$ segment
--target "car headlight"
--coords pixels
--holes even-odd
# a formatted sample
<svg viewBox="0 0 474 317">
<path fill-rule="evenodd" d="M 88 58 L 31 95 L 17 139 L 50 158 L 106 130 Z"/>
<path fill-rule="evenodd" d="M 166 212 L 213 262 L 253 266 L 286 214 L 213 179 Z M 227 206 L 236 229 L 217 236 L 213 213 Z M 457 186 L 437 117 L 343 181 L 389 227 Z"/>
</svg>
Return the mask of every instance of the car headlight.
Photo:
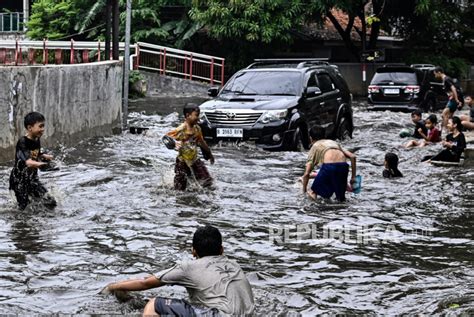
<svg viewBox="0 0 474 317">
<path fill-rule="evenodd" d="M 199 123 L 207 122 L 207 118 L 205 112 L 201 111 L 200 110 L 199 119 Z"/>
<path fill-rule="evenodd" d="M 284 119 L 287 115 L 288 114 L 288 110 L 267 110 L 269 111 L 265 111 L 261 116 L 259 120 L 262 123 L 267 123 Z"/>
</svg>

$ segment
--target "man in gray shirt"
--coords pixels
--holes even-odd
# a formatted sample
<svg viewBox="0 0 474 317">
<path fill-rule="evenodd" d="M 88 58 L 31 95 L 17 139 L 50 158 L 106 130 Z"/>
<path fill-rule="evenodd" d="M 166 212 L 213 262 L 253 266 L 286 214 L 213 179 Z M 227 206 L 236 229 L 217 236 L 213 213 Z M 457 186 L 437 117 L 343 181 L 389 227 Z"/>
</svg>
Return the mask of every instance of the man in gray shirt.
<svg viewBox="0 0 474 317">
<path fill-rule="evenodd" d="M 141 280 L 130 280 L 109 284 L 105 289 L 105 293 L 119 291 L 138 291 L 168 285 L 180 285 L 186 287 L 189 294 L 189 302 L 177 299 L 167 299 L 159 297 L 151 299 L 145 307 L 143 315 L 148 316 L 164 315 L 169 316 L 238 316 L 252 315 L 254 307 L 254 301 L 251 287 L 244 273 L 238 264 L 223 255 L 222 236 L 217 228 L 208 225 L 198 228 L 194 234 L 192 253 L 196 260 L 178 264 L 173 267 Z"/>
</svg>

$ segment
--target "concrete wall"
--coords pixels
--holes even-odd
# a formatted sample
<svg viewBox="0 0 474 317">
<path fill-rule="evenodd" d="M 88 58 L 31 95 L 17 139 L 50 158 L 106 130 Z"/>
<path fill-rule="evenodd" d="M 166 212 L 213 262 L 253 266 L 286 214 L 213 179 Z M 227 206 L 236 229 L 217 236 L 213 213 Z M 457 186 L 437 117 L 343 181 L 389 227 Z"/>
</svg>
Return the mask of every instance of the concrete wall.
<svg viewBox="0 0 474 317">
<path fill-rule="evenodd" d="M 140 70 L 140 72 L 145 78 L 147 87 L 146 92 L 146 97 L 166 97 L 170 96 L 179 97 L 200 97 L 204 98 L 207 97 L 207 90 L 212 86 L 208 83 L 204 83 L 196 81 L 187 80 L 179 78 L 161 75 L 155 72 L 149 72 Z"/>
<path fill-rule="evenodd" d="M 11 160 L 14 156 L 14 148 L 19 137 L 25 134 L 23 119 L 26 114 L 31 111 L 41 112 L 46 117 L 46 131 L 42 138 L 42 145 L 51 147 L 60 143 L 65 144 L 71 144 L 83 138 L 101 135 L 111 135 L 114 129 L 120 128 L 121 116 L 122 81 L 122 68 L 120 62 L 101 62 L 97 63 L 70 65 L 24 66 L 0 66 L 0 161 Z"/>
</svg>

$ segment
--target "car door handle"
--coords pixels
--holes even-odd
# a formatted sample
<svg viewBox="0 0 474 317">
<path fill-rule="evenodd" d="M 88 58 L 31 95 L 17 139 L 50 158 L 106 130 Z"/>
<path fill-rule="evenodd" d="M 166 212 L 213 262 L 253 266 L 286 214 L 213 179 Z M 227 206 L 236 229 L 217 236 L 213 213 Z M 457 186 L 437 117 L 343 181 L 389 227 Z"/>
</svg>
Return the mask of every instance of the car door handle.
<svg viewBox="0 0 474 317">
<path fill-rule="evenodd" d="M 324 106 L 325 104 L 325 102 L 321 102 L 320 105 L 320 106 Z"/>
<path fill-rule="evenodd" d="M 340 101 L 338 102 L 342 101 L 342 99 L 340 96 L 338 99 L 337 97 L 337 101 Z"/>
</svg>

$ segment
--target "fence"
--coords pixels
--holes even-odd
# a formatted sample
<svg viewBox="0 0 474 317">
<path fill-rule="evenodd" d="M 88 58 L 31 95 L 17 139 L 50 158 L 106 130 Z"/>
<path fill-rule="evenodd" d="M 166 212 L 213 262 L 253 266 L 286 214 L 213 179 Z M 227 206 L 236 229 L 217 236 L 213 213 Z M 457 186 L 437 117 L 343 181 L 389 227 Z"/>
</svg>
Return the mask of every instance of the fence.
<svg viewBox="0 0 474 317">
<path fill-rule="evenodd" d="M 0 32 L 19 32 L 23 31 L 23 20 L 24 14 L 20 12 L 14 12 L 10 13 L 0 13 Z"/>
<path fill-rule="evenodd" d="M 156 71 L 164 75 L 168 75 L 180 77 L 191 80 L 198 80 L 208 82 L 212 85 L 216 83 L 222 85 L 224 81 L 225 58 L 223 58 L 180 50 L 157 45 L 139 42 L 137 46 L 135 68 Z"/>
<path fill-rule="evenodd" d="M 144 69 L 158 72 L 163 75 L 180 77 L 185 79 L 202 81 L 222 85 L 224 80 L 225 59 L 218 57 L 140 42 L 130 47 L 135 51 L 131 56 L 130 67 L 134 69 Z M 0 41 L 0 64 L 9 65 L 60 64 L 70 64 L 94 62 L 109 59 L 105 57 L 105 42 L 48 41 L 27 41 L 12 40 L 8 41 Z M 123 53 L 125 45 L 122 41 L 119 45 L 119 50 Z"/>
<path fill-rule="evenodd" d="M 24 41 L 13 40 L 9 41 L 0 41 L 0 64 L 19 66 L 17 65 L 52 64 L 68 64 L 85 63 L 106 60 L 105 53 L 105 42 L 88 42 L 62 41 Z M 119 43 L 119 50 L 123 51 L 125 46 L 124 43 Z"/>
</svg>

